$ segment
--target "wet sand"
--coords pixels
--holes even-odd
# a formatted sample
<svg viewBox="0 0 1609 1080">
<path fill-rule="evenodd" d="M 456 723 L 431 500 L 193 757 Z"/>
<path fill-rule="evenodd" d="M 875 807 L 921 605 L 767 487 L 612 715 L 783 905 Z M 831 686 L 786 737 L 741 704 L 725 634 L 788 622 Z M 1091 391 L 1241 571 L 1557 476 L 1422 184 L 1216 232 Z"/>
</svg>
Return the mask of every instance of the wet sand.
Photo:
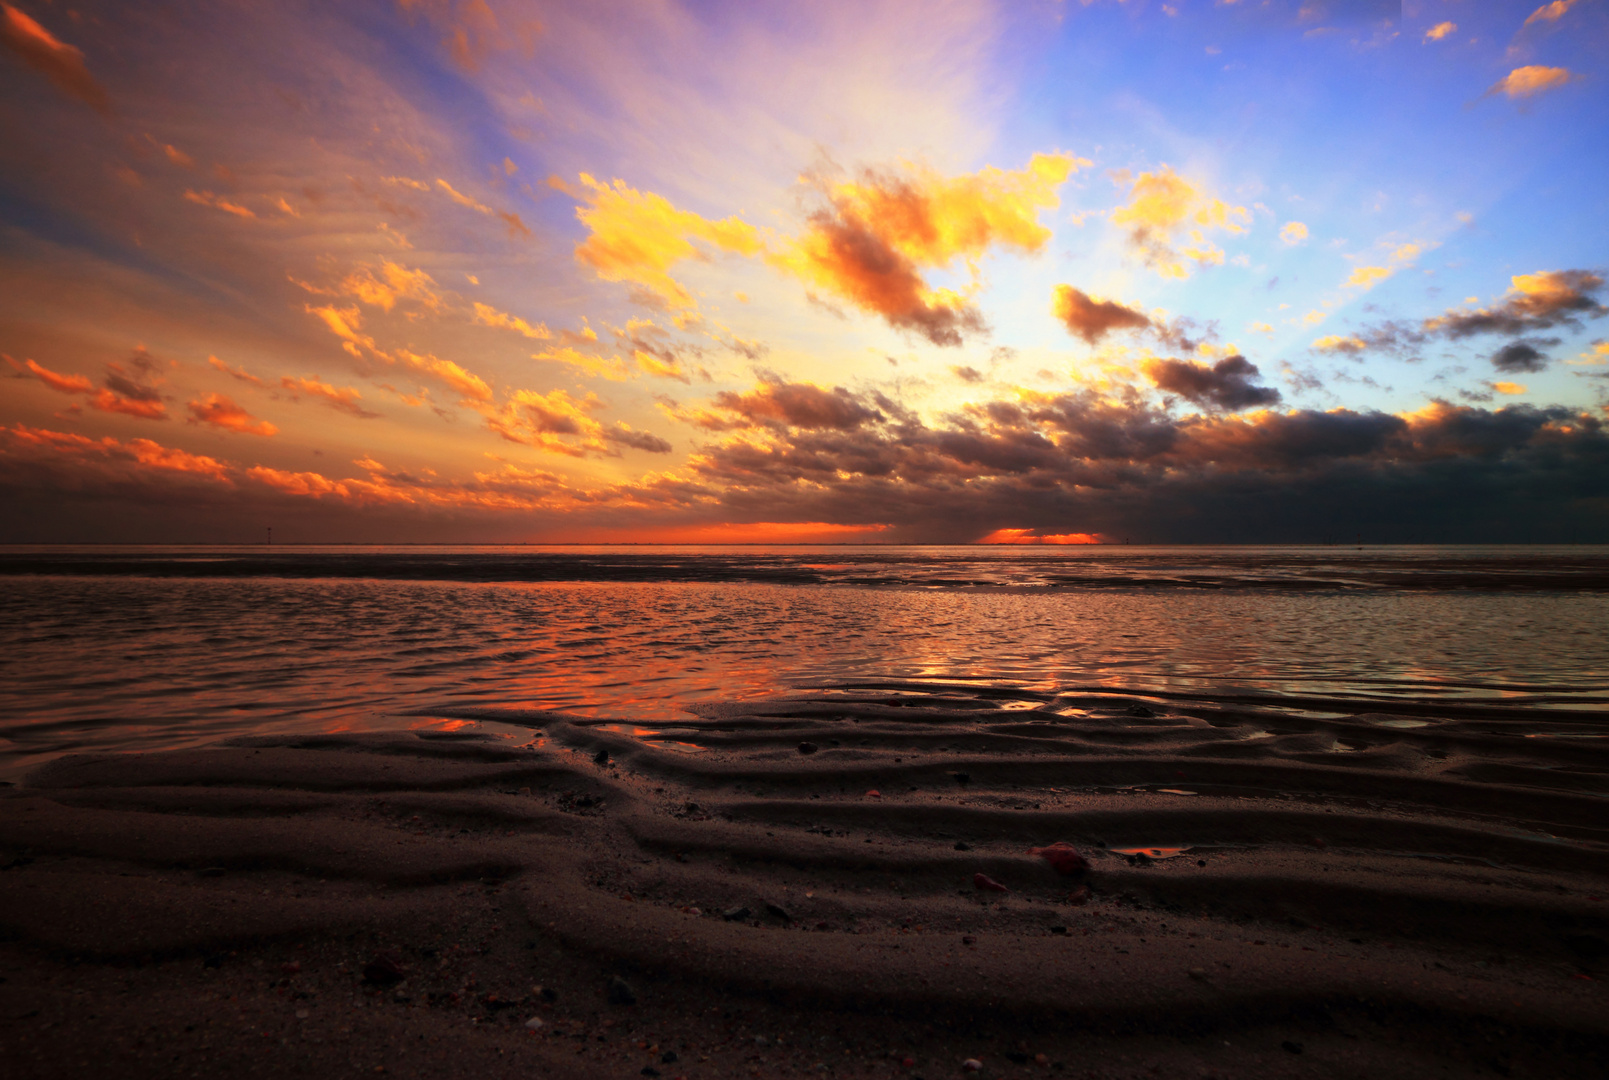
<svg viewBox="0 0 1609 1080">
<path fill-rule="evenodd" d="M 1609 1071 L 1609 783 L 1600 717 L 1437 704 L 1321 719 L 1244 703 L 1037 693 L 1005 687 L 883 683 L 703 708 L 653 727 L 529 710 L 432 708 L 422 716 L 467 721 L 461 730 L 251 738 L 197 751 L 62 757 L 0 795 L 0 1035 L 10 1075 L 348 1074 L 621 1077 L 961 1076 L 969 1058 L 988 1076 L 1600 1076 Z M 1068 874 L 1029 850 L 1061 841 L 1089 865 Z"/>
</svg>

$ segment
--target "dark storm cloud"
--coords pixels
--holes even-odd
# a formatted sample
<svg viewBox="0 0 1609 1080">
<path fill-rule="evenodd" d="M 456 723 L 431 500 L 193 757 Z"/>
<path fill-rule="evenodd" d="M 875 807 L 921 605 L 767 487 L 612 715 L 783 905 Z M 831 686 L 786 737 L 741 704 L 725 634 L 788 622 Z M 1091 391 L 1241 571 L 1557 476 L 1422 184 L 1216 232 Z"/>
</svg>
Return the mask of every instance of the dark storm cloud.
<svg viewBox="0 0 1609 1080">
<path fill-rule="evenodd" d="M 666 440 L 648 432 L 638 431 L 622 427 L 603 429 L 602 438 L 606 441 L 652 453 L 670 453 L 674 447 Z"/>
<path fill-rule="evenodd" d="M 1088 344 L 1093 345 L 1106 335 L 1116 330 L 1131 329 L 1149 329 L 1152 325 L 1151 318 L 1138 310 L 1114 301 L 1097 300 L 1075 287 L 1063 284 L 1055 286 L 1053 310 L 1070 334 L 1081 338 Z"/>
<path fill-rule="evenodd" d="M 1259 373 L 1258 368 L 1239 354 L 1222 359 L 1212 366 L 1174 359 L 1149 360 L 1144 366 L 1143 371 L 1158 389 L 1182 397 L 1203 407 L 1234 412 L 1251 407 L 1272 405 L 1280 401 L 1281 395 L 1273 388 L 1254 385 L 1252 381 Z"/>
<path fill-rule="evenodd" d="M 1565 324 L 1578 327 L 1581 317 L 1598 318 L 1609 312 L 1596 298 L 1604 283 L 1601 276 L 1585 270 L 1563 270 L 1516 276 L 1513 286 L 1501 301 L 1482 309 L 1456 309 L 1424 322 L 1423 329 L 1455 340 L 1479 334 L 1497 333 L 1515 335 Z"/>
<path fill-rule="evenodd" d="M 790 427 L 810 429 L 823 428 L 849 430 L 870 422 L 883 420 L 882 414 L 865 404 L 859 397 L 840 387 L 828 390 L 806 383 L 790 383 L 769 375 L 753 390 L 742 394 L 726 391 L 717 394 L 713 402 L 716 408 L 725 412 L 737 423 L 780 423 Z"/>
<path fill-rule="evenodd" d="M 691 460 L 691 469 L 726 511 L 753 520 L 820 520 L 846 524 L 891 523 L 908 539 L 970 541 L 997 525 L 1124 535 L 1155 541 L 1321 541 L 1367 531 L 1373 539 L 1463 540 L 1590 539 L 1609 528 L 1609 441 L 1599 417 L 1560 407 L 1469 408 L 1438 402 L 1407 416 L 1345 409 L 1176 416 L 1136 395 L 1115 399 L 1081 391 L 972 405 L 932 426 L 910 416 L 867 421 L 847 429 L 774 430 L 768 440 L 739 439 L 706 448 Z"/>
<path fill-rule="evenodd" d="M 1491 358 L 1494 368 L 1500 372 L 1511 373 L 1528 373 L 1542 371 L 1549 362 L 1549 358 L 1540 351 L 1532 342 L 1521 339 L 1508 343 L 1496 351 Z"/>
</svg>

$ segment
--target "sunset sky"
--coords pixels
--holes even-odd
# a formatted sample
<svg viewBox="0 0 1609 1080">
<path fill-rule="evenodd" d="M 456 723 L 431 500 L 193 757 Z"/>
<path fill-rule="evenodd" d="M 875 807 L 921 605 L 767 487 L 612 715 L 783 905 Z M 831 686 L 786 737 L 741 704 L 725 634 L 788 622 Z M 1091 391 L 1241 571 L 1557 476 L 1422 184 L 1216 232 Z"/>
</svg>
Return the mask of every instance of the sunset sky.
<svg viewBox="0 0 1609 1080">
<path fill-rule="evenodd" d="M 1 541 L 260 541 L 434 541 L 1066 541 L 1609 540 L 1609 3 L 1329 0 L 720 3 L 451 0 L 178 4 L 8 0 L 0 5 L 0 457 Z"/>
</svg>

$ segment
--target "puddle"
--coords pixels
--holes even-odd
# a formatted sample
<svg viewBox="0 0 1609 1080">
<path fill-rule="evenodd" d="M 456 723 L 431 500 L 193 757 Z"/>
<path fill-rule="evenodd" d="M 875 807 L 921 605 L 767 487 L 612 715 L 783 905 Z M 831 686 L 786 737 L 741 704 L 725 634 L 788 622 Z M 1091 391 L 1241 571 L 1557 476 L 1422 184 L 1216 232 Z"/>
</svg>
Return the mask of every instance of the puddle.
<svg viewBox="0 0 1609 1080">
<path fill-rule="evenodd" d="M 1164 789 L 1155 789 L 1157 793 L 1163 793 L 1186 796 L 1193 796 L 1198 794 L 1197 792 L 1183 789 L 1166 788 Z"/>
<path fill-rule="evenodd" d="M 1191 847 L 1181 848 L 1106 848 L 1115 855 L 1143 855 L 1150 859 L 1170 859 L 1196 849 Z"/>
<path fill-rule="evenodd" d="M 1369 722 L 1377 726 L 1398 729 L 1413 729 L 1431 726 L 1431 721 L 1397 718 L 1370 718 Z"/>
</svg>

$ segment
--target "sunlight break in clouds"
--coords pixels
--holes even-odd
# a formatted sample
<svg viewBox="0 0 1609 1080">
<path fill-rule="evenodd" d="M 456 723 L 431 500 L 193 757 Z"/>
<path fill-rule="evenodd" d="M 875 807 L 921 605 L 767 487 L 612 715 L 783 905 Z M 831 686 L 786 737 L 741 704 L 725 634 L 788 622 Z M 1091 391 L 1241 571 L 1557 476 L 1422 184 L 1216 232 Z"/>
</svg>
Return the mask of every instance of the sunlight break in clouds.
<svg viewBox="0 0 1609 1080">
<path fill-rule="evenodd" d="M 811 216 L 805 233 L 773 256 L 773 261 L 808 285 L 884 318 L 893 327 L 914 332 L 935 345 L 959 346 L 963 333 L 983 330 L 982 316 L 966 294 L 931 287 L 921 274 L 964 260 L 975 289 L 980 281 L 979 259 L 994 246 L 1034 253 L 1041 249 L 1052 233 L 1038 221 L 1040 211 L 1059 206 L 1058 189 L 1075 169 L 1090 163 L 1067 154 L 1035 154 L 1024 169 L 1013 173 L 990 166 L 974 174 L 946 178 L 930 168 L 912 167 L 901 173 L 866 171 L 858 179 L 821 185 L 828 205 Z"/>
</svg>

